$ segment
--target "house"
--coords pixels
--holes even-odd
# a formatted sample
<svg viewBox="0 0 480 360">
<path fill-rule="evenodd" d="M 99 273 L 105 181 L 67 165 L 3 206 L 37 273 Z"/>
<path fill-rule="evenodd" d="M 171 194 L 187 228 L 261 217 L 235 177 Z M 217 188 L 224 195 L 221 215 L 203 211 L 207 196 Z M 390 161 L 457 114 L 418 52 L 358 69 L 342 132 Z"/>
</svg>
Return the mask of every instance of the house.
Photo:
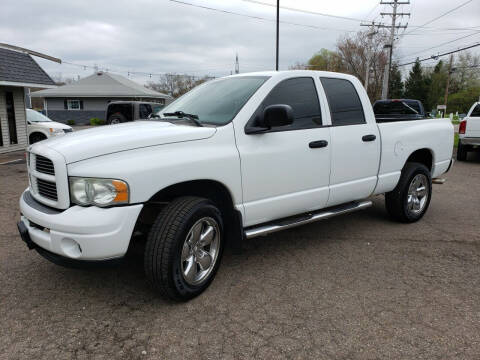
<svg viewBox="0 0 480 360">
<path fill-rule="evenodd" d="M 44 98 L 44 110 L 47 116 L 55 121 L 66 123 L 73 121 L 76 124 L 88 124 L 91 118 L 97 118 L 105 120 L 105 113 L 107 105 L 112 101 L 125 100 L 133 100 L 157 102 L 163 105 L 168 103 L 173 99 L 169 96 L 147 88 L 120 75 L 114 74 L 107 72 L 98 71 L 91 75 L 68 85 L 61 86 L 55 89 L 49 89 L 33 92 L 31 93 L 32 98 Z"/>
<path fill-rule="evenodd" d="M 28 143 L 27 137 L 26 108 L 25 100 L 30 88 L 51 88 L 56 87 L 54 82 L 40 66 L 35 61 L 29 54 L 43 55 L 38 53 L 33 52 L 13 46 L 4 44 L 0 44 L 0 153 L 25 149 Z"/>
</svg>

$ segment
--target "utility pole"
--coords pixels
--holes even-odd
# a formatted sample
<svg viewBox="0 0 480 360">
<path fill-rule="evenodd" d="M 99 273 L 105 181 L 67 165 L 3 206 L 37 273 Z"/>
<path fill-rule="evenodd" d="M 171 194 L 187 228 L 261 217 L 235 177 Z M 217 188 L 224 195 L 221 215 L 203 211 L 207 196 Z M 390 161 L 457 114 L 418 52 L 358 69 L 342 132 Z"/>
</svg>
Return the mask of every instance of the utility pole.
<svg viewBox="0 0 480 360">
<path fill-rule="evenodd" d="M 392 22 L 390 26 L 382 25 L 378 27 L 390 28 L 390 34 L 389 43 L 385 47 L 389 49 L 388 61 L 384 71 L 383 83 L 382 88 L 382 99 L 387 99 L 388 95 L 389 78 L 392 61 L 393 51 L 393 46 L 395 38 L 396 30 L 402 28 L 406 29 L 407 25 L 396 25 L 397 17 L 410 16 L 410 13 L 401 13 L 397 12 L 399 5 L 406 5 L 410 4 L 410 1 L 402 1 L 394 0 L 389 2 L 381 1 L 380 4 L 383 5 L 391 5 L 394 10 L 390 13 L 381 13 L 382 16 L 392 16 Z"/>
<path fill-rule="evenodd" d="M 453 54 L 451 54 L 450 57 L 448 71 L 446 85 L 445 94 L 444 96 L 445 114 L 447 113 L 446 110 L 447 103 L 448 97 L 449 86 L 450 80 L 451 75 L 453 71 L 452 69 L 453 59 Z"/>
<path fill-rule="evenodd" d="M 235 74 L 239 74 L 239 63 L 238 54 L 237 52 L 236 57 L 235 70 Z"/>
<path fill-rule="evenodd" d="M 360 24 L 360 26 L 368 26 L 370 27 L 369 31 L 370 31 L 367 35 L 369 41 L 367 46 L 366 53 L 366 69 L 364 86 L 366 91 L 368 90 L 369 79 L 370 71 L 370 64 L 372 57 L 371 51 L 372 47 L 372 40 L 373 36 L 379 31 L 375 31 L 375 23 L 373 20 L 371 24 Z"/>
<path fill-rule="evenodd" d="M 280 70 L 279 69 L 279 18 L 280 4 L 280 0 L 277 0 L 277 4 L 276 23 L 276 71 Z"/>
</svg>

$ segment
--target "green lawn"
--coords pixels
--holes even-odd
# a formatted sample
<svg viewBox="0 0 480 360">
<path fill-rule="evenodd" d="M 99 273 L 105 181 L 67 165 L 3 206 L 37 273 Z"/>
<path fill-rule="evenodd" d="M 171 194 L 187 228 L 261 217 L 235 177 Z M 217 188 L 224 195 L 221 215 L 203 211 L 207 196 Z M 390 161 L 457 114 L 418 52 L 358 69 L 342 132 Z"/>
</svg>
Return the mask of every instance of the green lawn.
<svg viewBox="0 0 480 360">
<path fill-rule="evenodd" d="M 457 148 L 458 146 L 458 140 L 459 138 L 458 133 L 455 133 L 454 136 L 454 147 Z"/>
</svg>

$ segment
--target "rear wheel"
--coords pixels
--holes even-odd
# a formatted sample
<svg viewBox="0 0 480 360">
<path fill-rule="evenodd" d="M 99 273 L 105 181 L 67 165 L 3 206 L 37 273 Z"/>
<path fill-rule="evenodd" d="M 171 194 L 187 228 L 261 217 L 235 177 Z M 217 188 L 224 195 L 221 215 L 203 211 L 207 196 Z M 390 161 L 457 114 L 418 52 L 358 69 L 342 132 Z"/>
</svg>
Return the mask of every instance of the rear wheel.
<svg viewBox="0 0 480 360">
<path fill-rule="evenodd" d="M 122 114 L 118 113 L 116 114 L 114 114 L 109 117 L 107 122 L 110 126 L 111 125 L 122 123 L 127 121 L 127 120 Z"/>
<path fill-rule="evenodd" d="M 386 207 L 389 214 L 395 220 L 408 223 L 417 221 L 423 217 L 429 206 L 432 194 L 431 177 L 430 172 L 426 166 L 422 164 L 413 162 L 407 163 L 402 171 L 401 177 L 395 189 L 385 195 Z"/>
<path fill-rule="evenodd" d="M 163 296 L 176 301 L 185 301 L 202 293 L 209 285 L 213 279 L 219 266 L 224 244 L 223 235 L 223 224 L 221 214 L 217 207 L 209 200 L 197 197 L 182 197 L 174 200 L 162 210 L 151 229 L 148 238 L 145 251 L 145 272 L 149 281 Z"/>
<path fill-rule="evenodd" d="M 461 143 L 461 140 L 458 141 L 457 154 L 457 160 L 460 161 L 465 161 L 467 157 L 467 147 Z"/>
</svg>

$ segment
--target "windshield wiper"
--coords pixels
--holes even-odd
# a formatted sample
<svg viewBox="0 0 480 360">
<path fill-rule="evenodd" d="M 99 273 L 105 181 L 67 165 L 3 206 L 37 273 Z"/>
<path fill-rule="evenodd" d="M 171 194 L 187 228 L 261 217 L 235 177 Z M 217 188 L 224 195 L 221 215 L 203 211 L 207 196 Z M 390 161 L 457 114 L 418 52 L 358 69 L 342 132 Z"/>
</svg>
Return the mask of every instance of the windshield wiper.
<svg viewBox="0 0 480 360">
<path fill-rule="evenodd" d="M 163 113 L 164 116 L 175 116 L 179 118 L 179 119 L 184 118 L 186 118 L 190 120 L 200 127 L 204 127 L 203 126 L 200 121 L 199 123 L 198 117 L 199 119 L 198 115 L 186 113 L 182 111 L 174 111 L 176 112 L 168 113 Z"/>
</svg>

